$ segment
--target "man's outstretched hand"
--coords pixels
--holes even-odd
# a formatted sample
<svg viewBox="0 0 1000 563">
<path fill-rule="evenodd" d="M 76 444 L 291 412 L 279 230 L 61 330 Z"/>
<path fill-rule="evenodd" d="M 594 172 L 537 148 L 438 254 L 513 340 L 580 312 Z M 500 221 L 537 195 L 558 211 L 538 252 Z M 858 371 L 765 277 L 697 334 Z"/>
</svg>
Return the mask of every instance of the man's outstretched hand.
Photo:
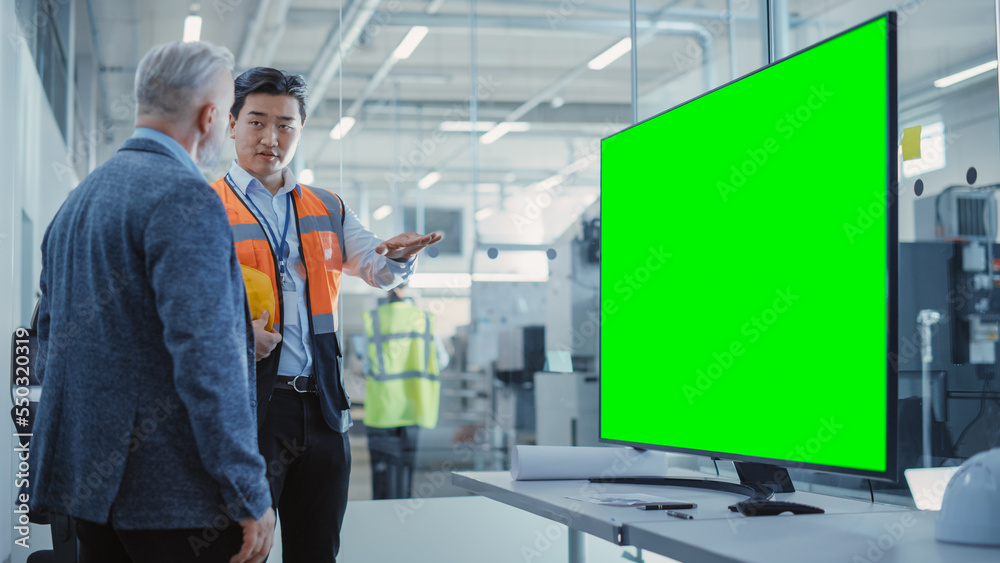
<svg viewBox="0 0 1000 563">
<path fill-rule="evenodd" d="M 440 234 L 433 232 L 429 234 L 423 235 L 415 233 L 404 233 L 386 240 L 376 247 L 376 253 L 398 262 L 407 262 L 426 247 L 439 241 L 443 238 Z"/>
</svg>

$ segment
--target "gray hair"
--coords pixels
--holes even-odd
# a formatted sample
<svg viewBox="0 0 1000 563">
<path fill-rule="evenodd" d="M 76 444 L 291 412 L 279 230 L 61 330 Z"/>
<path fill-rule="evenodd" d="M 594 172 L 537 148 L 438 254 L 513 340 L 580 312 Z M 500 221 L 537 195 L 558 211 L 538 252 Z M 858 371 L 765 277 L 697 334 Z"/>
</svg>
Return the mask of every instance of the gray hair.
<svg viewBox="0 0 1000 563">
<path fill-rule="evenodd" d="M 205 42 L 177 42 L 154 46 L 140 61 L 135 78 L 136 114 L 161 118 L 178 117 L 210 89 L 217 74 L 221 69 L 234 70 L 234 56 L 228 49 Z"/>
</svg>

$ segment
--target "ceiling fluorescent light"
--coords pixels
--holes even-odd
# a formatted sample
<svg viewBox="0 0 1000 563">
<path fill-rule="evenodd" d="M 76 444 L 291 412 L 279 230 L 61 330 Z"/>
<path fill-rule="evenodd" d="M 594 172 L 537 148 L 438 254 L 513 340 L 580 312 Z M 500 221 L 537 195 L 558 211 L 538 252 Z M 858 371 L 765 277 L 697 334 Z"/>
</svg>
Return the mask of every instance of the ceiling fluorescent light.
<svg viewBox="0 0 1000 563">
<path fill-rule="evenodd" d="M 998 61 L 994 60 L 977 66 L 951 75 L 934 81 L 934 85 L 938 88 L 944 88 L 998 68 Z"/>
<path fill-rule="evenodd" d="M 450 132 L 467 132 L 474 131 L 483 132 L 488 131 L 493 128 L 496 124 L 495 122 L 478 121 L 474 123 L 467 121 L 443 121 L 440 126 L 440 130 Z"/>
<path fill-rule="evenodd" d="M 601 70 L 631 50 L 631 38 L 625 38 L 617 43 L 607 50 L 590 61 L 587 65 L 591 70 Z"/>
<path fill-rule="evenodd" d="M 356 122 L 355 118 L 345 115 L 331 131 L 329 136 L 333 140 L 340 140 L 349 132 Z"/>
<path fill-rule="evenodd" d="M 469 273 L 414 273 L 408 279 L 408 287 L 415 288 L 434 288 L 463 289 L 471 287 L 472 277 Z"/>
<path fill-rule="evenodd" d="M 480 137 L 480 143 L 485 144 L 491 144 L 509 132 L 523 132 L 530 129 L 530 124 L 526 122 L 501 122 Z"/>
<path fill-rule="evenodd" d="M 200 36 L 202 24 L 202 16 L 192 14 L 185 18 L 183 34 L 183 42 L 196 42 L 200 40 Z"/>
<path fill-rule="evenodd" d="M 486 193 L 498 193 L 501 189 L 501 184 L 497 183 L 480 183 L 477 185 L 478 191 Z"/>
<path fill-rule="evenodd" d="M 475 273 L 471 275 L 472 282 L 547 282 L 550 277 L 546 274 L 525 274 L 503 273 Z"/>
<path fill-rule="evenodd" d="M 391 55 L 398 60 L 403 60 L 409 58 L 414 51 L 427 34 L 430 28 L 423 26 L 413 26 Z"/>
<path fill-rule="evenodd" d="M 494 214 L 496 210 L 494 207 L 488 207 L 481 209 L 475 213 L 475 217 L 477 221 L 482 221 L 488 218 Z"/>
<path fill-rule="evenodd" d="M 298 176 L 299 182 L 309 185 L 315 181 L 314 170 L 306 168 L 302 170 Z"/>
<path fill-rule="evenodd" d="M 422 178 L 418 183 L 418 187 L 423 190 L 427 189 L 436 183 L 441 179 L 441 174 L 438 172 L 431 172 Z"/>
<path fill-rule="evenodd" d="M 384 219 L 390 215 L 393 210 L 392 206 L 388 205 L 382 205 L 373 212 L 372 216 L 374 220 L 380 220 Z"/>
</svg>

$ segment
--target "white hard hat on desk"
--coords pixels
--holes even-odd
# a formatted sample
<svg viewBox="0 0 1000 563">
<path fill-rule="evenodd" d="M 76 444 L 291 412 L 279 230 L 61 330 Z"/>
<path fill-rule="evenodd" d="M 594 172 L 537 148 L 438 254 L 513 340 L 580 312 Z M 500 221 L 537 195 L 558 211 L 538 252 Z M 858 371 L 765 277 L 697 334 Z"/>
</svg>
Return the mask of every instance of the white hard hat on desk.
<svg viewBox="0 0 1000 563">
<path fill-rule="evenodd" d="M 950 481 L 946 489 L 936 524 L 936 540 L 945 542 L 989 546 L 1000 546 L 1000 447 L 977 454 L 966 460 Z"/>
</svg>

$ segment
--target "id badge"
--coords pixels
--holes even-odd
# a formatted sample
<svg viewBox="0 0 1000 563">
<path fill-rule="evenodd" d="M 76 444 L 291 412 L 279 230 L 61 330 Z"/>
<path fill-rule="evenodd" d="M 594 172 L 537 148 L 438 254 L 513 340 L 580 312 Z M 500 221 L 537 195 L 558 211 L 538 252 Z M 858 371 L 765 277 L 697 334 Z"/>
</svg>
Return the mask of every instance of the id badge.
<svg viewBox="0 0 1000 563">
<path fill-rule="evenodd" d="M 282 321 L 283 326 L 294 326 L 298 325 L 298 317 L 299 313 L 298 306 L 298 293 L 295 291 L 283 290 L 283 299 L 285 315 Z"/>
</svg>

